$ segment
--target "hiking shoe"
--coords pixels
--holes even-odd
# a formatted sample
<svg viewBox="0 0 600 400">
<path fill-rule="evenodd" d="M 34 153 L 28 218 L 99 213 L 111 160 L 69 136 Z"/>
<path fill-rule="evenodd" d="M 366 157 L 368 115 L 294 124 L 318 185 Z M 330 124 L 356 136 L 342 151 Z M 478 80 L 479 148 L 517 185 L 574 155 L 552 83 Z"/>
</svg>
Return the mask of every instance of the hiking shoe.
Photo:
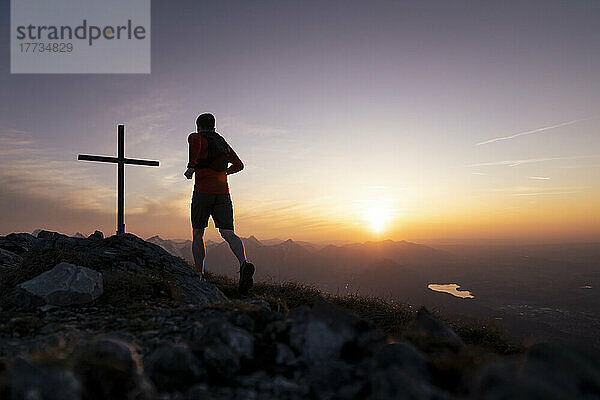
<svg viewBox="0 0 600 400">
<path fill-rule="evenodd" d="M 238 293 L 247 293 L 250 288 L 252 287 L 253 283 L 253 277 L 255 270 L 255 268 L 253 264 L 247 261 L 245 261 L 240 268 L 240 278 L 238 288 Z"/>
</svg>

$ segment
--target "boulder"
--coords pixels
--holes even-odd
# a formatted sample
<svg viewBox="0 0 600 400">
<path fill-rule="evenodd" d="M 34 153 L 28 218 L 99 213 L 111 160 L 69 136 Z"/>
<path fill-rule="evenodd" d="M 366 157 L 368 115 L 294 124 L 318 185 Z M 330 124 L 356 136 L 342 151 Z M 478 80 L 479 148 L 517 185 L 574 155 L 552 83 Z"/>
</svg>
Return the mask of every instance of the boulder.
<svg viewBox="0 0 600 400">
<path fill-rule="evenodd" d="M 206 373 L 201 361 L 195 356 L 185 344 L 178 344 L 174 345 L 168 344 L 158 348 L 144 358 L 144 363 L 147 374 L 154 383 L 158 389 L 163 390 L 172 391 L 177 389 L 186 388 L 205 379 Z"/>
<path fill-rule="evenodd" d="M 241 367 L 239 355 L 234 352 L 227 346 L 218 342 L 217 344 L 211 345 L 205 348 L 203 354 L 203 361 L 211 378 L 226 382 L 234 378 Z"/>
<path fill-rule="evenodd" d="M 203 347 L 218 344 L 222 344 L 226 346 L 239 356 L 246 359 L 252 359 L 254 355 L 254 336 L 245 330 L 232 324 L 228 321 L 224 319 L 215 319 L 204 324 L 198 324 L 194 326 L 190 333 L 190 341 L 194 347 Z"/>
<path fill-rule="evenodd" d="M 30 360 L 20 356 L 11 361 L 11 390 L 13 399 L 37 399 L 60 400 L 80 400 L 82 393 L 81 383 L 73 373 L 72 371 L 62 368 L 45 368 L 34 365 Z"/>
<path fill-rule="evenodd" d="M 116 338 L 99 336 L 84 344 L 79 348 L 75 366 L 76 370 L 81 378 L 84 389 L 83 398 L 94 400 L 107 399 L 155 399 L 155 390 L 153 385 L 148 381 L 143 373 L 143 365 L 136 349 L 133 345 Z"/>
<path fill-rule="evenodd" d="M 0 267 L 11 268 L 16 268 L 20 265 L 22 261 L 22 257 L 10 251 L 0 248 Z"/>
<path fill-rule="evenodd" d="M 482 399 L 551 399 L 600 398 L 600 353 L 590 347 L 583 348 L 577 346 L 540 343 L 529 348 L 525 356 L 509 361 L 492 364 L 484 368 L 476 381 L 473 398 Z"/>
<path fill-rule="evenodd" d="M 370 394 L 360 397 L 372 400 L 403 399 L 436 400 L 452 399 L 453 397 L 428 382 L 413 376 L 402 369 L 394 367 L 377 370 L 370 374 L 368 378 L 370 390 Z"/>
<path fill-rule="evenodd" d="M 295 355 L 291 349 L 285 344 L 281 343 L 275 343 L 276 350 L 275 357 L 275 363 L 279 365 L 290 366 L 294 366 L 296 363 L 296 359 Z"/>
<path fill-rule="evenodd" d="M 101 274 L 91 269 L 63 262 L 58 264 L 52 269 L 43 273 L 32 279 L 22 283 L 17 286 L 18 290 L 16 301 L 21 306 L 35 306 L 47 304 L 61 306 L 89 303 L 99 297 L 103 292 L 103 280 Z"/>
<path fill-rule="evenodd" d="M 0 283 L 8 275 L 12 272 L 17 270 L 20 266 L 22 261 L 22 257 L 8 250 L 0 248 Z"/>
<path fill-rule="evenodd" d="M 100 240 L 104 239 L 104 233 L 98 230 L 95 230 L 92 234 L 88 236 L 88 239 L 93 240 Z"/>
<path fill-rule="evenodd" d="M 317 368 L 313 368 L 308 371 L 308 379 L 310 390 L 310 397 L 315 399 L 322 400 L 336 398 L 361 398 L 360 393 L 364 391 L 365 382 L 356 377 L 353 366 L 337 359 L 331 359 L 321 362 Z M 344 392 L 350 396 L 343 397 L 341 392 Z"/>
<path fill-rule="evenodd" d="M 27 233 L 12 233 L 8 235 L 0 238 L 0 248 L 7 250 L 14 253 L 18 255 L 22 255 L 31 249 L 36 241 L 36 237 Z"/>
<path fill-rule="evenodd" d="M 60 256 L 62 260 L 70 262 L 102 272 L 106 288 L 113 284 L 117 287 L 125 282 L 143 282 L 151 280 L 157 281 L 168 287 L 168 295 L 185 303 L 200 304 L 223 302 L 228 301 L 227 297 L 214 285 L 203 281 L 199 273 L 193 270 L 187 262 L 170 254 L 159 246 L 146 241 L 132 234 L 115 235 L 102 239 L 98 230 L 90 239 L 65 236 L 57 232 L 39 231 L 37 239 L 30 235 L 34 241 L 31 245 L 29 251 L 33 257 L 37 255 L 41 259 L 52 259 L 45 254 L 50 253 L 54 256 Z M 11 235 L 0 239 L 0 248 L 3 240 Z M 12 238 L 9 243 L 14 243 L 16 239 Z"/>
<path fill-rule="evenodd" d="M 465 344 L 459 336 L 454 331 L 441 321 L 433 316 L 423 305 L 419 310 L 415 318 L 407 327 L 407 335 L 411 340 L 419 343 L 424 347 L 432 347 L 436 349 L 446 348 L 455 351 L 459 351 L 465 348 Z"/>
<path fill-rule="evenodd" d="M 272 340 L 287 343 L 294 352 L 299 355 L 301 360 L 308 365 L 317 364 L 330 359 L 342 359 L 352 362 L 357 361 L 373 353 L 385 344 L 385 335 L 370 323 L 337 307 L 333 304 L 323 299 L 318 299 L 312 308 L 304 306 L 293 309 L 286 320 L 273 323 L 267 328 L 267 333 Z"/>
<path fill-rule="evenodd" d="M 395 342 L 387 345 L 380 350 L 373 358 L 374 367 L 382 369 L 395 367 L 403 370 L 412 376 L 431 381 L 432 377 L 430 372 L 431 368 L 430 361 L 425 355 L 409 343 L 403 342 Z"/>
<path fill-rule="evenodd" d="M 249 375 L 245 376 L 240 376 L 237 380 L 240 388 L 236 388 L 235 398 L 240 398 L 249 399 L 249 398 L 274 400 L 279 399 L 299 399 L 313 398 L 308 396 L 308 389 L 305 384 L 294 379 L 290 379 L 277 373 L 274 377 L 264 371 L 256 371 Z"/>
</svg>

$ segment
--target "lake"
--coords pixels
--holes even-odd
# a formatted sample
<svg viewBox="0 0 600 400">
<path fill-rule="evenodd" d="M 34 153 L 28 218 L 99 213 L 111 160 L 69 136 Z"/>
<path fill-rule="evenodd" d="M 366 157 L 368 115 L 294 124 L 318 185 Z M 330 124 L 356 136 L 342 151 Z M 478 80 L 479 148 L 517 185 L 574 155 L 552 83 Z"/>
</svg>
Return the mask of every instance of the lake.
<svg viewBox="0 0 600 400">
<path fill-rule="evenodd" d="M 460 285 L 456 284 L 430 284 L 426 287 L 434 291 L 452 294 L 453 296 L 461 298 L 474 298 L 470 291 L 464 290 L 459 291 Z"/>
</svg>

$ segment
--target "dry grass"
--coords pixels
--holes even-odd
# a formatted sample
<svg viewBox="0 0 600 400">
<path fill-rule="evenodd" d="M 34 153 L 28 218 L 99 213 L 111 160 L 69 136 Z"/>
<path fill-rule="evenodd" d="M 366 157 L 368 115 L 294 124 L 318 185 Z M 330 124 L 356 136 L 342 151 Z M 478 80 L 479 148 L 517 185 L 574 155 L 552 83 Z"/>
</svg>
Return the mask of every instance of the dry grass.
<svg viewBox="0 0 600 400">
<path fill-rule="evenodd" d="M 415 318 L 416 310 L 409 304 L 392 302 L 375 296 L 365 296 L 357 294 L 353 294 L 342 296 L 325 293 L 312 286 L 296 282 L 256 282 L 249 294 L 251 298 L 265 299 L 274 308 L 286 313 L 290 309 L 304 305 L 312 305 L 319 298 L 323 298 L 346 310 L 354 313 L 365 319 L 370 321 L 393 339 L 408 339 L 406 328 L 407 324 Z M 472 318 L 451 319 L 446 317 L 437 310 L 432 310 L 433 314 L 454 329 L 463 340 L 474 349 L 479 349 L 483 352 L 490 352 L 496 354 L 509 354 L 521 352 L 522 348 L 510 342 L 502 330 L 493 325 L 490 321 Z M 238 299 L 237 282 L 231 278 L 207 272 L 206 277 L 207 281 L 214 284 L 231 299 Z M 481 357 L 477 356 L 459 362 L 468 364 L 478 363 Z M 414 343 L 428 352 L 436 352 L 438 349 L 423 345 L 423 343 Z"/>
</svg>

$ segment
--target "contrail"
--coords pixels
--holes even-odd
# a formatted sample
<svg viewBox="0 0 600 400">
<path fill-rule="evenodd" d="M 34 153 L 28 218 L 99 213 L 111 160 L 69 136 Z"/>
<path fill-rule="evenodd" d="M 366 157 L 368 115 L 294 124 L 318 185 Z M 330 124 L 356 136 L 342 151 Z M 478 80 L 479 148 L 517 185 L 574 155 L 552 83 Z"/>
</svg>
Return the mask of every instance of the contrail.
<svg viewBox="0 0 600 400">
<path fill-rule="evenodd" d="M 499 141 L 507 140 L 526 135 L 528 135 L 545 131 L 565 126 L 571 125 L 576 123 L 598 118 L 600 115 L 595 116 L 586 118 L 578 119 L 560 123 L 555 125 L 549 126 L 544 127 L 522 132 L 513 135 L 502 137 L 500 137 L 477 143 L 476 142 L 476 146 L 492 143 Z"/>
<path fill-rule="evenodd" d="M 536 158 L 516 160 L 506 160 L 494 162 L 479 163 L 473 164 L 465 165 L 465 167 L 471 167 L 494 166 L 498 166 L 505 165 L 513 167 L 525 164 L 541 162 L 549 161 L 562 160 L 584 159 L 587 158 L 595 158 L 598 156 L 575 156 L 571 157 L 556 157 L 540 158 Z"/>
</svg>

